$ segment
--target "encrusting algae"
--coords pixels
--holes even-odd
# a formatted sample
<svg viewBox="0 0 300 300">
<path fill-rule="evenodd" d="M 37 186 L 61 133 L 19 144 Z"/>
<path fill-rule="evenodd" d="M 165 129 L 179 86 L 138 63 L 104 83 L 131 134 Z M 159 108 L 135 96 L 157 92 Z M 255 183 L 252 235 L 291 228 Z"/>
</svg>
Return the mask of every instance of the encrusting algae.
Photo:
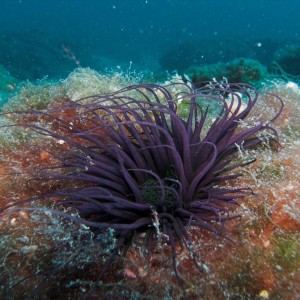
<svg viewBox="0 0 300 300">
<path fill-rule="evenodd" d="M 300 220 L 299 216 L 300 126 L 300 92 L 281 82 L 265 85 L 265 91 L 278 95 L 284 103 L 283 111 L 273 124 L 279 136 L 279 145 L 262 135 L 263 142 L 251 149 L 237 144 L 236 161 L 256 161 L 250 164 L 244 164 L 236 170 L 228 170 L 229 175 L 238 172 L 244 175 L 222 184 L 224 188 L 250 188 L 251 190 L 235 209 L 235 214 L 243 217 L 225 221 L 221 236 L 195 226 L 187 226 L 188 246 L 182 248 L 180 243 L 176 243 L 176 265 L 180 283 L 174 270 L 172 249 L 168 245 L 168 237 L 160 232 L 159 243 L 149 245 L 148 250 L 144 249 L 147 232 L 138 232 L 134 235 L 125 257 L 118 253 L 119 257 L 103 276 L 99 277 L 102 269 L 110 259 L 118 241 L 118 236 L 115 230 L 109 228 L 93 231 L 86 225 L 65 219 L 62 215 L 67 213 L 75 218 L 79 218 L 76 211 L 60 207 L 57 214 L 53 209 L 58 197 L 47 198 L 36 203 L 27 203 L 9 214 L 5 211 L 1 213 L 0 234 L 1 267 L 0 282 L 0 294 L 5 299 L 35 298 L 44 299 L 55 297 L 82 299 L 87 295 L 92 299 L 113 297 L 128 299 L 178 299 L 183 296 L 189 299 L 296 299 L 300 294 L 300 247 L 299 238 Z M 60 132 L 61 128 L 44 114 L 40 115 L 7 113 L 18 108 L 18 101 L 22 101 L 23 110 L 40 109 L 44 112 L 52 111 L 56 117 L 86 129 L 92 124 L 78 117 L 78 110 L 62 109 L 79 98 L 97 93 L 97 84 L 101 93 L 109 93 L 131 84 L 138 84 L 138 78 L 125 78 L 115 75 L 116 85 L 105 91 L 101 79 L 108 83 L 109 77 L 104 77 L 90 70 L 79 69 L 64 82 L 50 86 L 42 82 L 43 88 L 29 85 L 22 88 L 6 106 L 1 118 L 0 172 L 1 176 L 0 197 L 1 208 L 18 201 L 43 195 L 62 188 L 74 188 L 68 182 L 56 181 L 32 181 L 32 174 L 37 170 L 57 165 L 59 159 L 56 154 L 70 151 L 70 145 L 64 140 L 54 140 L 31 129 L 25 124 L 37 124 L 42 127 Z M 242 129 L 257 125 L 260 120 L 267 122 L 278 110 L 278 100 L 266 93 L 262 93 L 247 119 L 239 123 Z M 178 102 L 178 111 L 187 116 L 186 101 Z M 90 75 L 94 78 L 95 86 L 85 92 Z M 212 123 L 215 117 L 212 108 L 208 113 L 209 117 L 208 124 Z M 174 97 L 187 91 L 176 90 Z M 72 183 L 79 187 L 81 183 L 76 181 Z M 158 223 L 156 234 L 161 230 Z M 138 94 L 133 90 L 132 98 Z M 80 77 L 84 82 L 80 86 Z M 54 169 L 56 175 L 60 169 Z M 71 83 L 72 77 L 77 82 Z M 43 91 L 43 96 L 36 96 Z M 154 227 L 156 221 L 153 213 Z M 192 257 L 191 252 L 198 254 Z"/>
</svg>

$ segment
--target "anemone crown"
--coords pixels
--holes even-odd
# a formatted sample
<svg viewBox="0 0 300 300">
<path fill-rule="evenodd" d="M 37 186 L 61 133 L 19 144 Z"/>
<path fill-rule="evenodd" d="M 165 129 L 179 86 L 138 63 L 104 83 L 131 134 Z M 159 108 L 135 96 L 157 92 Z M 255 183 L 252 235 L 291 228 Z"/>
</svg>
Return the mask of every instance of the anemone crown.
<svg viewBox="0 0 300 300">
<path fill-rule="evenodd" d="M 198 90 L 183 84 L 174 84 L 164 87 L 153 84 L 134 85 L 104 96 L 96 95 L 79 100 L 58 109 L 43 111 L 19 112 L 19 114 L 32 115 L 48 121 L 51 126 L 43 126 L 38 123 L 28 123 L 24 124 L 39 134 L 46 135 L 59 142 L 65 151 L 55 156 L 59 163 L 55 168 L 43 169 L 37 173 L 42 180 L 55 181 L 76 182 L 73 187 L 59 189 L 42 197 L 60 197 L 59 204 L 76 209 L 83 219 L 79 219 L 63 214 L 72 220 L 84 223 L 94 229 L 114 228 L 118 237 L 117 248 L 124 246 L 131 240 L 136 231 L 144 231 L 154 240 L 162 234 L 168 237 L 168 242 L 172 250 L 174 262 L 174 269 L 177 276 L 175 260 L 176 255 L 175 246 L 177 242 L 183 247 L 189 247 L 187 227 L 191 225 L 197 226 L 222 235 L 222 228 L 226 221 L 236 217 L 232 212 L 240 199 L 252 192 L 248 189 L 228 187 L 227 182 L 240 176 L 235 169 L 254 161 L 250 160 L 237 161 L 235 156 L 241 148 L 246 149 L 260 144 L 264 138 L 277 140 L 277 133 L 270 125 L 281 113 L 282 103 L 276 114 L 267 122 L 259 122 L 250 127 L 242 128 L 241 124 L 247 117 L 257 101 L 259 94 L 252 86 L 241 84 L 222 84 L 214 82 Z M 59 116 L 60 111 L 73 111 L 72 120 L 67 120 Z M 211 105 L 219 109 L 213 122 L 209 116 Z M 179 92 L 175 95 L 171 94 L 170 90 Z"/>
</svg>

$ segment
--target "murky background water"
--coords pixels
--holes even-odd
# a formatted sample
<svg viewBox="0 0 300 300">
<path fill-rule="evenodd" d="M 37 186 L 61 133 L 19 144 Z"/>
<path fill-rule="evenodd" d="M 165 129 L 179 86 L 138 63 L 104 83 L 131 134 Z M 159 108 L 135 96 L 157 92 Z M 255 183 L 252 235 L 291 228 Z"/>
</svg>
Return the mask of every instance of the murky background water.
<svg viewBox="0 0 300 300">
<path fill-rule="evenodd" d="M 0 63 L 12 76 L 21 80 L 42 78 L 46 76 L 53 78 L 64 78 L 76 67 L 90 67 L 99 71 L 104 71 L 108 68 L 121 68 L 125 70 L 131 66 L 136 70 L 159 72 L 178 70 L 182 72 L 191 66 L 225 62 L 241 57 L 252 58 L 267 66 L 278 56 L 278 51 L 284 47 L 299 42 L 300 28 L 299 16 L 300 2 L 295 0 L 252 1 L 240 0 L 227 1 L 213 0 L 191 0 L 187 1 L 177 0 L 91 0 L 87 1 L 73 0 L 1 0 L 0 19 Z"/>
</svg>

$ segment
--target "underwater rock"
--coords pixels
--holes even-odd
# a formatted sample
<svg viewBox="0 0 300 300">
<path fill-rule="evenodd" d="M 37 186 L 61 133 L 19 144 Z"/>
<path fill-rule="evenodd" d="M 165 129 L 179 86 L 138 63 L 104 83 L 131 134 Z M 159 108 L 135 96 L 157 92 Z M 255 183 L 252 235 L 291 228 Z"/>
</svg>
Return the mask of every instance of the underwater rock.
<svg viewBox="0 0 300 300">
<path fill-rule="evenodd" d="M 286 75 L 286 78 L 290 76 L 290 80 L 296 77 L 299 82 L 300 76 L 300 44 L 298 43 L 296 44 L 291 44 L 281 48 L 275 53 L 274 58 L 274 63 L 271 67 L 271 71 L 275 72 L 279 75 L 282 75 L 283 79 Z"/>
<path fill-rule="evenodd" d="M 271 64 L 274 57 L 275 52 L 281 47 L 286 44 L 286 42 L 279 39 L 272 38 L 268 37 L 269 38 L 261 38 L 251 39 L 250 43 L 251 53 L 251 59 L 254 59 L 258 61 L 262 64 L 266 66 L 268 66 Z"/>
<path fill-rule="evenodd" d="M 77 68 L 63 81 L 63 85 L 66 91 L 66 95 L 72 100 L 77 100 L 81 98 L 96 94 L 105 94 L 117 91 L 129 85 L 137 84 L 143 80 L 143 74 L 134 72 L 116 72 L 112 71 L 105 74 L 102 74 L 96 71 L 89 68 Z"/>
<path fill-rule="evenodd" d="M 244 58 L 240 58 L 226 63 L 222 63 L 200 66 L 195 65 L 187 69 L 182 73 L 186 74 L 190 78 L 192 82 L 198 86 L 197 83 L 200 82 L 210 81 L 214 79 L 217 81 L 222 81 L 225 77 L 228 82 L 233 82 L 246 83 L 256 85 L 267 76 L 267 71 L 265 67 L 261 65 L 258 61 L 251 59 Z"/>
<path fill-rule="evenodd" d="M 241 145 L 237 154 L 239 159 L 257 158 L 255 163 L 241 167 L 238 171 L 246 175 L 235 179 L 227 188 L 237 187 L 249 187 L 256 193 L 246 196 L 237 212 L 243 217 L 241 223 L 238 218 L 226 223 L 227 232 L 235 243 L 194 226 L 188 226 L 187 233 L 190 240 L 189 246 L 198 257 L 191 257 L 187 248 L 181 249 L 180 244 L 176 242 L 177 264 L 178 273 L 186 289 L 186 299 L 222 299 L 226 298 L 271 299 L 295 299 L 299 293 L 300 248 L 299 239 L 300 222 L 299 213 L 299 186 L 300 166 L 299 135 L 300 129 L 299 118 L 300 110 L 298 89 L 291 89 L 284 84 L 276 82 L 277 88 L 266 86 L 264 92 L 271 91 L 279 95 L 283 100 L 285 105 L 281 117 L 277 119 L 274 125 L 280 137 L 280 147 L 275 145 L 261 135 L 263 142 L 259 148 L 247 149 Z M 93 234 L 88 227 L 67 221 L 49 210 L 56 203 L 54 198 L 54 204 L 50 201 L 40 206 L 12 211 L 10 215 L 1 215 L 0 228 L 1 268 L 0 283 L 2 296 L 9 295 L 10 299 L 18 299 L 33 296 L 40 299 L 59 297 L 82 299 L 91 291 L 91 298 L 166 298 L 179 299 L 183 294 L 174 272 L 172 252 L 163 236 L 161 240 L 161 248 L 153 246 L 144 252 L 145 233 L 136 233 L 126 257 L 119 257 L 101 281 L 96 280 L 108 259 L 116 244 L 116 232 L 110 230 Z M 65 141 L 54 143 L 52 139 L 29 133 L 25 126 L 20 126 L 17 131 L 24 133 L 25 137 L 20 139 L 18 144 L 7 139 L 6 143 L 0 148 L 0 172 L 1 176 L 0 201 L 2 207 L 19 199 L 27 199 L 37 194 L 41 195 L 64 186 L 63 182 L 47 182 L 37 185 L 30 184 L 32 171 L 58 165 L 56 159 L 50 153 L 60 154 L 64 151 L 70 149 Z M 66 94 L 66 89 L 59 87 L 60 93 L 48 93 L 42 108 L 43 113 L 53 111 L 56 117 L 71 122 L 75 120 L 81 124 L 85 130 L 91 125 L 85 118 L 81 120 L 74 110 L 65 110 L 66 105 L 75 104 Z M 259 101 L 246 120 L 239 121 L 243 130 L 267 121 L 277 108 L 278 103 L 269 94 L 261 94 Z M 1 121 L 27 122 L 55 130 L 59 129 L 55 122 L 49 122 L 46 117 L 16 118 L 6 115 L 7 119 Z M 188 104 L 183 101 L 178 112 L 186 114 L 185 108 Z M 32 88 L 33 95 L 27 98 L 35 101 L 34 91 L 38 96 L 41 90 Z M 186 92 L 174 89 L 175 97 Z M 79 182 L 75 182 L 70 188 L 81 186 Z M 76 83 L 71 92 L 76 92 Z M 61 213 L 71 213 L 62 209 Z M 24 109 L 31 108 L 29 103 Z M 9 129 L 2 127 L 0 131 Z M 65 96 L 60 99 L 57 95 Z M 40 106 L 33 106 L 35 110 Z"/>
</svg>

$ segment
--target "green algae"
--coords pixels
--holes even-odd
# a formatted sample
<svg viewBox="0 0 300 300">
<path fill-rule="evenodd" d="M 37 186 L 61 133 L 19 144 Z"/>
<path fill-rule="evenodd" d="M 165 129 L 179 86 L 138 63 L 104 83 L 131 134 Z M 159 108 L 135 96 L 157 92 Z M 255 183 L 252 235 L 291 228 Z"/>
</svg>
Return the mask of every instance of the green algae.
<svg viewBox="0 0 300 300">
<path fill-rule="evenodd" d="M 8 102 L 3 109 L 4 111 L 25 110 L 30 110 L 34 109 L 41 110 L 46 109 L 50 103 L 56 99 L 63 98 L 67 98 L 73 101 L 96 94 L 105 94 L 117 91 L 127 86 L 136 84 L 144 80 L 150 76 L 148 73 L 122 72 L 113 72 L 113 71 L 102 74 L 89 68 L 77 68 L 65 80 L 59 81 L 49 81 L 47 78 L 33 82 L 27 81 L 22 83 L 18 86 L 14 96 L 10 97 Z"/>
<path fill-rule="evenodd" d="M 284 179 L 285 177 L 285 171 L 283 166 L 278 162 L 276 163 L 273 162 L 263 165 L 258 169 L 257 170 L 257 178 L 261 180 L 272 179 Z"/>
<path fill-rule="evenodd" d="M 14 122 L 6 117 L 4 116 L 0 116 L 0 129 L 1 127 L 0 136 L 0 150 L 2 151 L 10 148 L 10 152 L 14 150 L 17 146 L 22 145 L 26 145 L 31 139 L 32 134 L 18 126 L 14 126 Z M 0 153 L 0 157 L 1 159 L 1 155 Z"/>
<path fill-rule="evenodd" d="M 273 260 L 273 264 L 277 270 L 282 270 L 285 272 L 290 273 L 294 272 L 300 268 L 300 243 L 298 238 L 294 235 L 290 235 L 286 234 L 287 235 L 275 237 L 274 240 L 275 245 Z"/>
<path fill-rule="evenodd" d="M 112 71 L 102 74 L 96 71 L 89 68 L 78 68 L 71 73 L 62 83 L 68 97 L 73 101 L 86 97 L 93 95 L 104 95 L 113 92 L 115 92 L 127 86 L 137 84 L 144 80 L 150 76 L 148 73 L 124 72 L 116 72 Z"/>
<path fill-rule="evenodd" d="M 46 109 L 52 99 L 63 97 L 65 93 L 62 87 L 56 82 L 48 82 L 45 78 L 35 83 L 28 82 L 24 82 L 18 86 L 18 90 L 16 94 L 12 97 L 9 100 L 4 106 L 3 109 L 4 112 L 9 111 L 34 110 L 32 109 L 41 110 Z"/>
</svg>

